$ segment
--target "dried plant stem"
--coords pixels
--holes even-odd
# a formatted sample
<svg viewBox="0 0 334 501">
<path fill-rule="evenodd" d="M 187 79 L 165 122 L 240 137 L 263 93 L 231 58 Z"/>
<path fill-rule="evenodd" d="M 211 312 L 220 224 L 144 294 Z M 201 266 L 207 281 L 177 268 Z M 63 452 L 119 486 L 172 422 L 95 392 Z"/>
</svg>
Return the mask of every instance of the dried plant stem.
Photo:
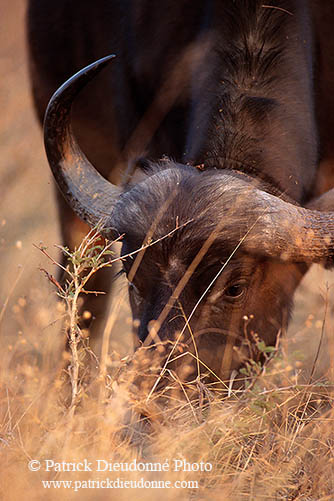
<svg viewBox="0 0 334 501">
<path fill-rule="evenodd" d="M 2 322 L 2 321 L 9 303 L 11 297 L 21 277 L 24 270 L 24 268 L 20 266 L 19 269 L 17 276 L 14 282 L 0 311 L 0 326 Z"/>
<path fill-rule="evenodd" d="M 99 232 L 95 229 L 90 231 L 83 240 L 78 248 L 72 252 L 65 248 L 59 247 L 67 257 L 69 262 L 68 266 L 64 267 L 58 263 L 46 252 L 45 248 L 40 248 L 44 255 L 55 264 L 65 271 L 68 278 L 65 284 L 61 285 L 54 277 L 44 270 L 42 270 L 46 275 L 48 279 L 57 289 L 58 295 L 65 301 L 68 315 L 68 325 L 67 329 L 68 341 L 71 357 L 71 361 L 68 367 L 68 373 L 70 378 L 71 388 L 71 399 L 68 411 L 69 413 L 70 422 L 80 401 L 81 387 L 81 374 L 82 364 L 80 360 L 80 350 L 83 340 L 82 333 L 79 324 L 79 299 L 82 294 L 105 294 L 100 291 L 89 291 L 85 290 L 85 286 L 94 274 L 100 269 L 110 265 L 110 248 L 113 242 L 110 243 L 106 246 L 101 245 Z"/>
<path fill-rule="evenodd" d="M 327 283 L 326 285 L 325 306 L 324 315 L 322 323 L 321 334 L 318 345 L 316 354 L 313 363 L 311 371 L 309 378 L 308 384 L 311 384 L 313 379 L 316 367 L 320 352 L 321 346 L 322 346 L 325 335 L 325 328 L 327 316 L 329 298 L 328 300 L 329 292 L 329 287 Z"/>
<path fill-rule="evenodd" d="M 80 363 L 79 359 L 78 346 L 81 341 L 81 334 L 78 325 L 78 300 L 81 292 L 81 288 L 78 283 L 78 279 L 76 275 L 74 280 L 75 292 L 73 298 L 68 298 L 68 306 L 70 313 L 69 338 L 69 344 L 71 352 L 71 362 L 69 369 L 72 391 L 70 410 L 72 414 L 73 414 L 77 405 L 80 390 L 79 385 L 79 377 Z"/>
</svg>

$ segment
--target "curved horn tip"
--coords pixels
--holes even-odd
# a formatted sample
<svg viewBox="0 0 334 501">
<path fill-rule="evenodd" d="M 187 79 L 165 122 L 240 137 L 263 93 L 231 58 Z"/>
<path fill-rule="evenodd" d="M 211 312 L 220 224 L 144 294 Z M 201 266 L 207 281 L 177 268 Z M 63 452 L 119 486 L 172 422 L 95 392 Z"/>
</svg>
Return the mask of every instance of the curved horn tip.
<svg viewBox="0 0 334 501">
<path fill-rule="evenodd" d="M 111 54 L 97 60 L 90 64 L 86 66 L 73 75 L 64 85 L 68 82 L 69 82 L 73 79 L 74 80 L 79 77 L 83 74 L 87 75 L 88 77 L 91 73 L 93 77 L 96 73 L 97 73 L 101 71 L 108 63 L 116 57 L 116 55 L 115 54 Z"/>
<path fill-rule="evenodd" d="M 68 95 L 72 101 L 73 95 L 78 94 L 85 85 L 91 80 L 112 60 L 117 56 L 114 54 L 110 54 L 88 65 L 81 69 L 65 81 L 54 93 L 50 99 L 44 117 L 44 130 L 47 126 L 47 119 L 52 109 L 57 107 L 60 97 L 64 101 Z"/>
<path fill-rule="evenodd" d="M 81 150 L 73 135 L 71 127 L 71 107 L 75 98 L 90 80 L 94 78 L 104 66 L 114 59 L 115 55 L 109 55 L 83 68 L 69 79 L 54 93 L 47 108 L 44 121 L 44 141 L 47 158 L 56 181 L 63 195 L 69 204 L 79 217 L 93 226 L 103 217 L 109 213 L 121 190 L 107 181 L 101 175 L 89 161 Z"/>
</svg>

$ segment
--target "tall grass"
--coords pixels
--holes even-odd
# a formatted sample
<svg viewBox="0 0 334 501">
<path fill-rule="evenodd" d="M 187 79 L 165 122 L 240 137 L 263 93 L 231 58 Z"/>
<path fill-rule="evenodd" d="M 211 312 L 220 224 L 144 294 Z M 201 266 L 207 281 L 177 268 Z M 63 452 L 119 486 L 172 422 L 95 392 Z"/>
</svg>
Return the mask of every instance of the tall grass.
<svg viewBox="0 0 334 501">
<path fill-rule="evenodd" d="M 99 269 L 113 263 L 109 248 L 100 247 L 91 232 L 74 254 L 64 250 L 69 259 L 66 285 L 60 285 L 46 266 L 45 272 L 50 283 L 50 295 L 56 289 L 64 304 L 54 303 L 53 308 L 41 315 L 53 331 L 53 338 L 24 350 L 21 337 L 5 355 L 1 372 L 0 489 L 3 499 L 17 500 L 22 497 L 30 499 L 122 499 L 225 500 L 334 500 L 334 432 L 333 385 L 325 378 L 314 381 L 314 369 L 308 379 L 302 379 L 296 367 L 296 361 L 278 347 L 275 357 L 265 346 L 258 347 L 268 354 L 264 365 L 250 364 L 246 371 L 244 389 L 224 391 L 198 378 L 186 384 L 169 368 L 162 373 L 159 351 L 144 347 L 124 358 L 116 350 L 110 354 L 104 353 L 96 376 L 86 379 L 87 357 L 92 357 L 87 339 L 80 330 L 78 321 L 79 299 L 86 287 L 88 278 Z M 111 481 L 138 481 L 137 488 L 110 488 Z M 17 315 L 24 317 L 24 300 L 17 303 Z M 92 471 L 72 471 L 76 465 L 88 465 Z M 157 482 L 169 482 L 174 487 L 157 488 Z M 68 334 L 70 351 L 65 350 L 65 330 Z M 39 315 L 35 311 L 34 326 L 39 330 Z M 31 471 L 37 464 L 30 461 L 40 461 L 40 469 Z M 52 260 L 47 249 L 41 251 Z M 134 471 L 121 471 L 131 466 Z M 59 482 L 46 485 L 43 481 Z"/>
</svg>

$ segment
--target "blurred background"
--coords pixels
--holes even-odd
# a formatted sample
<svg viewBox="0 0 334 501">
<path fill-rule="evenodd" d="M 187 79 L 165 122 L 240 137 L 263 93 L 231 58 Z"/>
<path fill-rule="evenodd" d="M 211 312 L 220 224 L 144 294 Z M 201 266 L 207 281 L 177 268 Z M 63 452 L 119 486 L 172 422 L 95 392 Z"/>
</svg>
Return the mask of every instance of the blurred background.
<svg viewBox="0 0 334 501">
<path fill-rule="evenodd" d="M 0 294 L 0 328 L 5 358 L 11 359 L 11 354 L 25 353 L 38 348 L 39 343 L 43 341 L 43 331 L 51 320 L 49 313 L 55 303 L 54 294 L 39 270 L 43 260 L 40 251 L 33 247 L 43 241 L 46 246 L 59 242 L 59 236 L 53 196 L 53 188 L 42 148 L 41 135 L 33 110 L 27 73 L 27 60 L 24 25 L 26 4 L 25 0 L 16 0 L 9 2 L 2 0 L 0 4 L 0 14 L 2 21 L 0 33 L 0 64 L 1 70 L 0 93 L 0 148 L 0 184 L 1 188 L 0 207 L 0 253 L 1 271 Z"/>
<path fill-rule="evenodd" d="M 1 188 L 0 205 L 0 257 L 1 269 L 0 292 L 0 332 L 5 363 L 1 366 L 3 370 L 14 368 L 19 371 L 25 365 L 37 362 L 46 350 L 57 360 L 55 339 L 60 339 L 62 312 L 57 305 L 55 291 L 39 269 L 44 268 L 55 275 L 56 269 L 35 246 L 41 243 L 48 248 L 48 252 L 57 258 L 58 252 L 53 244 L 61 244 L 54 200 L 54 190 L 42 143 L 42 135 L 35 117 L 30 92 L 27 68 L 27 56 L 25 38 L 25 0 L 0 0 L 0 16 L 2 23 L 0 33 L 0 184 Z M 284 349 L 293 355 L 296 371 L 303 369 L 311 371 L 323 330 L 324 337 L 316 368 L 315 377 L 331 369 L 330 356 L 334 349 L 333 322 L 333 302 L 330 297 L 334 280 L 334 274 L 314 266 L 297 291 L 293 318 L 288 335 L 284 342 Z M 123 317 L 121 324 L 113 329 L 111 336 L 120 350 L 126 351 L 128 344 L 123 342 L 124 330 L 128 334 L 130 330 L 128 317 Z M 326 321 L 323 329 L 326 309 Z"/>
</svg>

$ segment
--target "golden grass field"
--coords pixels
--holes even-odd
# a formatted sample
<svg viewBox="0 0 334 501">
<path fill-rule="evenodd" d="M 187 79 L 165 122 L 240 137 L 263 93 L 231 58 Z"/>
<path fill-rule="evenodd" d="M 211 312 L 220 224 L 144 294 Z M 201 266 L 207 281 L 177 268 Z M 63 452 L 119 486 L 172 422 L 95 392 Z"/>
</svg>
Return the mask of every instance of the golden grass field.
<svg viewBox="0 0 334 501">
<path fill-rule="evenodd" d="M 54 244 L 61 244 L 57 222 L 52 183 L 30 97 L 24 29 L 25 0 L 0 1 L 1 28 L 0 33 L 0 146 L 0 260 L 1 264 L 0 305 L 1 362 L 0 373 L 0 500 L 108 499 L 169 500 L 289 500 L 322 501 L 334 499 L 334 395 L 333 274 L 313 267 L 297 291 L 294 317 L 287 336 L 283 339 L 280 354 L 259 376 L 254 376 L 248 391 L 227 396 L 196 383 L 191 387 L 193 400 L 188 400 L 188 389 L 170 377 L 167 391 L 149 394 L 158 374 L 152 360 L 132 359 L 130 320 L 127 307 L 123 306 L 121 315 L 111 307 L 111 323 L 118 319 L 104 335 L 109 348 L 102 365 L 96 364 L 100 372 L 91 392 L 81 388 L 79 404 L 69 409 L 65 402 L 69 384 L 63 370 L 70 362 L 68 353 L 64 352 L 64 308 L 58 303 L 55 288 L 45 277 L 40 267 L 55 275 L 55 266 L 36 248 L 42 243 L 56 260 L 60 255 Z M 152 484 L 135 488 L 110 488 L 110 482 L 117 479 L 126 481 L 169 482 L 175 487 L 162 489 Z M 158 469 L 167 464 L 165 471 L 103 471 L 107 465 L 134 465 L 135 460 L 145 468 Z M 91 463 L 91 471 L 58 471 L 87 465 Z M 124 295 L 125 284 L 120 283 L 115 292 L 115 300 Z M 43 486 L 43 481 L 72 481 L 72 485 L 58 484 Z M 173 471 L 180 463 L 189 471 Z M 140 374 L 145 384 L 136 383 Z M 174 482 L 186 482 L 178 489 Z"/>
</svg>

